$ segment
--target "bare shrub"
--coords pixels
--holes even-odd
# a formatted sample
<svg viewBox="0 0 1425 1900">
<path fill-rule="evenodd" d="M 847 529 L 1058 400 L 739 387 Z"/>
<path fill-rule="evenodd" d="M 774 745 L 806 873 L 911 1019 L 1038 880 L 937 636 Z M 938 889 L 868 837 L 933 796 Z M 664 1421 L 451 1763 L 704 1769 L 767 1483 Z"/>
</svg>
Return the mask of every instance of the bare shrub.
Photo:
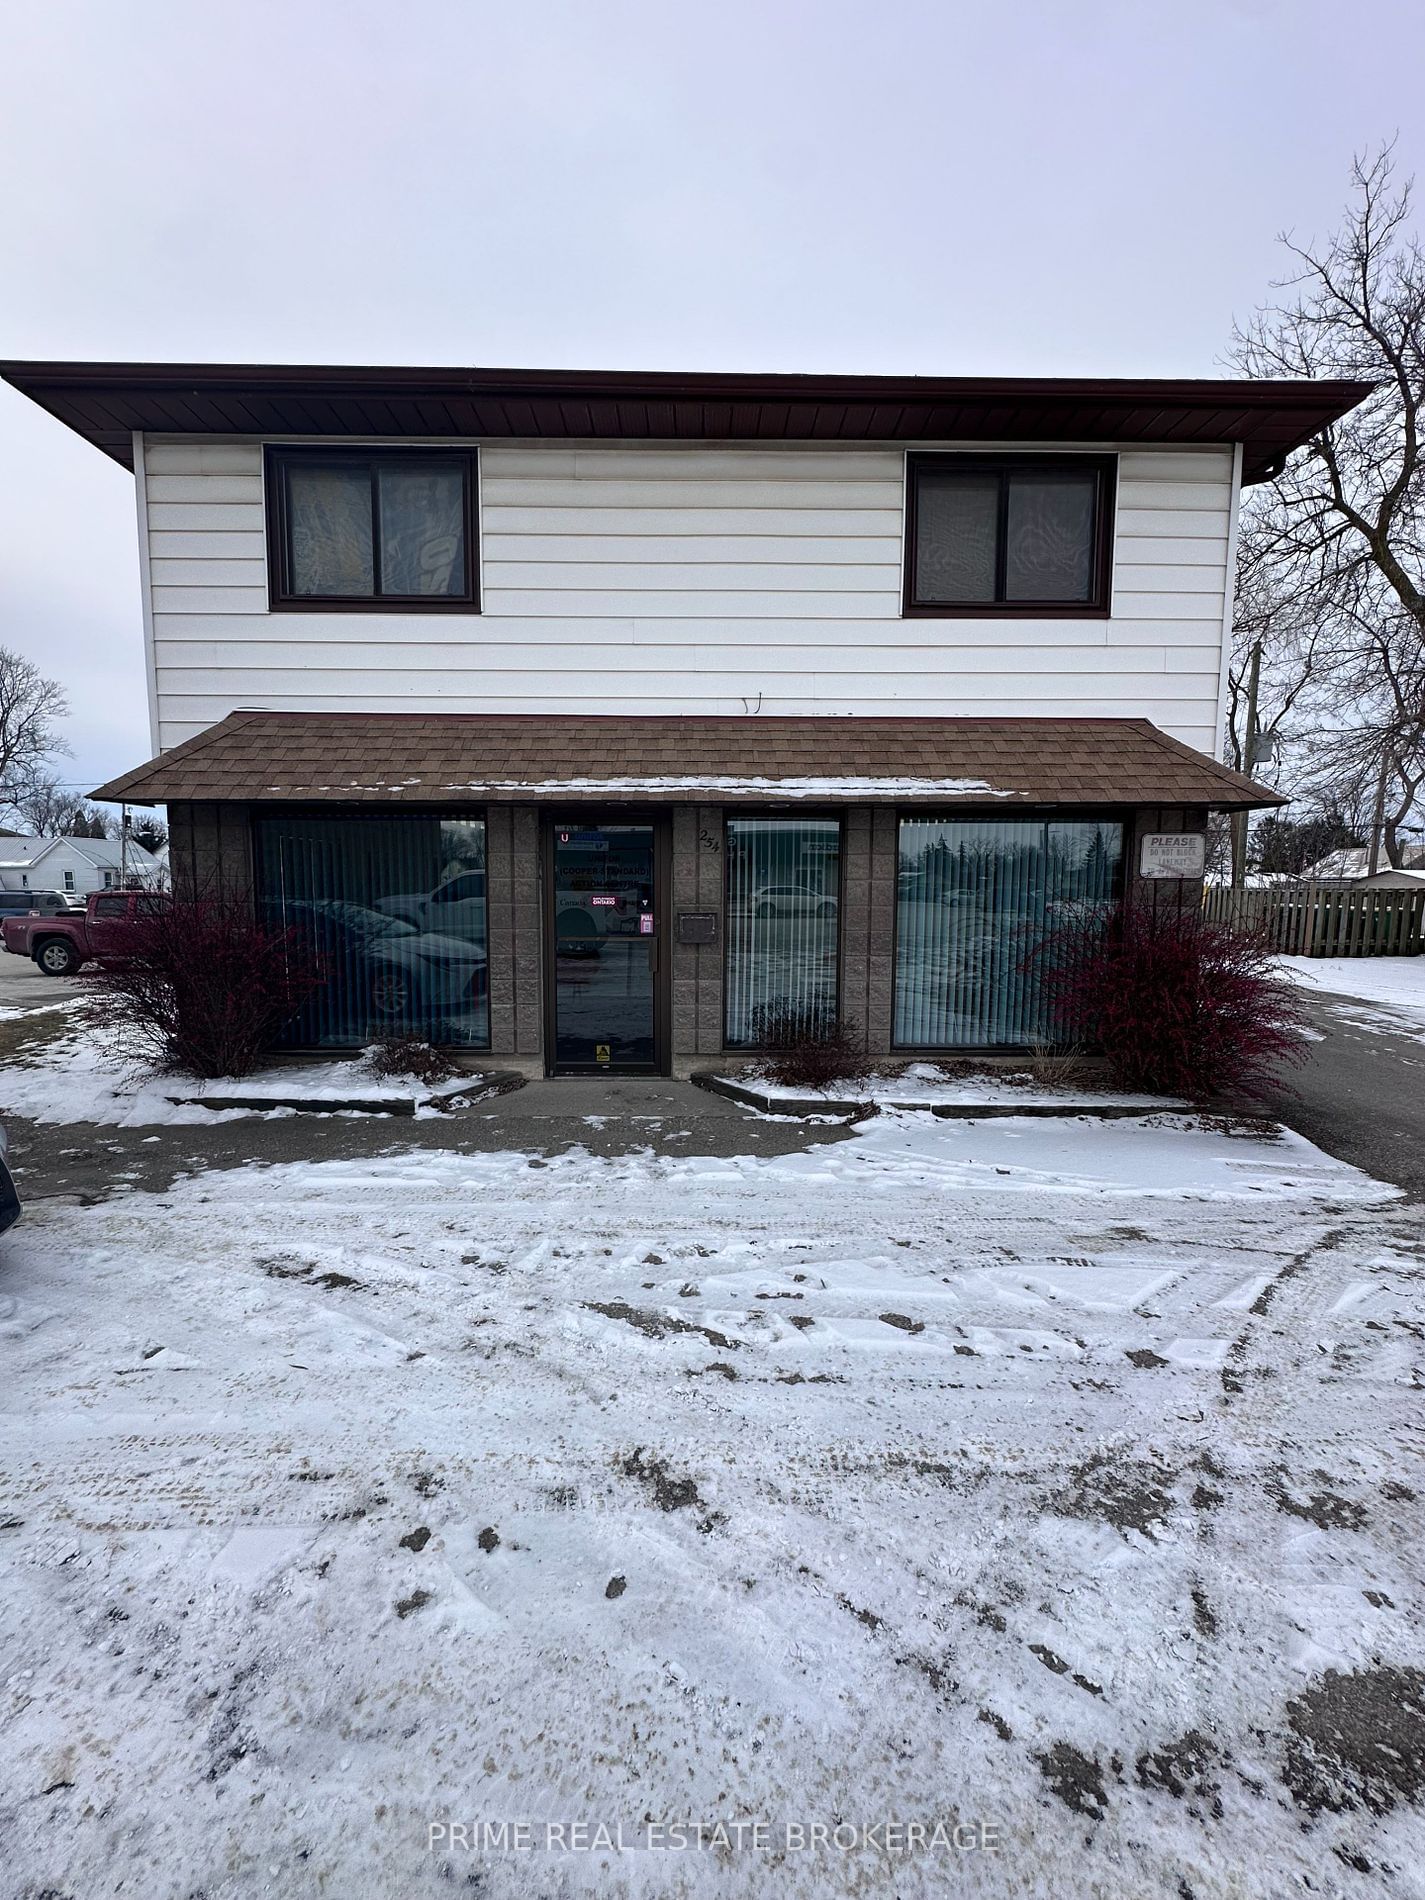
<svg viewBox="0 0 1425 1900">
<path fill-rule="evenodd" d="M 1103 1074 L 1086 1059 L 1084 1051 L 1074 1044 L 1057 1044 L 1041 1041 L 1030 1045 L 1024 1067 L 1029 1077 L 1037 1084 L 1050 1088 L 1082 1090 L 1104 1082 Z"/>
<path fill-rule="evenodd" d="M 753 1034 L 764 1050 L 763 1067 L 767 1077 L 783 1086 L 822 1089 L 837 1081 L 861 1079 L 870 1072 L 863 1038 L 855 1024 L 813 1009 L 777 1004 L 760 1006 L 752 1015 Z"/>
<path fill-rule="evenodd" d="M 456 1066 L 446 1051 L 420 1039 L 410 1037 L 390 1036 L 376 1040 L 365 1049 L 364 1058 L 369 1073 L 380 1079 L 410 1079 L 432 1086 L 457 1074 Z"/>
<path fill-rule="evenodd" d="M 107 925 L 98 962 L 83 974 L 90 1023 L 124 1053 L 158 1069 L 207 1078 L 249 1075 L 323 980 L 310 949 L 294 933 L 264 924 L 245 900 L 225 895 L 178 894 L 141 901 L 134 919 Z"/>
</svg>

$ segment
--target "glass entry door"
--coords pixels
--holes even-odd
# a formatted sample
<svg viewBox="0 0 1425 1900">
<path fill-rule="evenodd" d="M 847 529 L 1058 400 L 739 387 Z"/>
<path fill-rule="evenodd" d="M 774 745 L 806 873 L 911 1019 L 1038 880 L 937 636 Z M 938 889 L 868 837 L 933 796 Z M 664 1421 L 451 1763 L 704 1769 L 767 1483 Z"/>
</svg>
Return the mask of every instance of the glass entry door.
<svg viewBox="0 0 1425 1900">
<path fill-rule="evenodd" d="M 660 955 L 659 836 L 654 823 L 605 823 L 578 817 L 554 822 L 551 835 L 548 929 L 552 975 L 551 1068 L 554 1072 L 658 1072 L 662 1066 Z"/>
</svg>

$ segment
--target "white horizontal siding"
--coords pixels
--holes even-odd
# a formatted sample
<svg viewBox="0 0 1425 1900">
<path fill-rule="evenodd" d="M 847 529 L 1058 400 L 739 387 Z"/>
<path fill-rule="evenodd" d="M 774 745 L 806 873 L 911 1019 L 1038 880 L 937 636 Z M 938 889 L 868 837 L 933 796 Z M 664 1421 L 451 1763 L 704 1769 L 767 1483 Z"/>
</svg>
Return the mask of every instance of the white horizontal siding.
<svg viewBox="0 0 1425 1900">
<path fill-rule="evenodd" d="M 1134 449 L 1119 455 L 1112 617 L 1106 620 L 906 618 L 901 613 L 902 450 L 895 448 L 490 444 L 481 446 L 482 613 L 478 615 L 270 613 L 268 606 L 260 444 L 153 440 L 145 444 L 157 693 L 163 744 L 172 744 L 239 707 L 421 710 L 862 713 L 1142 716 L 1213 752 L 1231 496 L 1231 451 Z"/>
</svg>

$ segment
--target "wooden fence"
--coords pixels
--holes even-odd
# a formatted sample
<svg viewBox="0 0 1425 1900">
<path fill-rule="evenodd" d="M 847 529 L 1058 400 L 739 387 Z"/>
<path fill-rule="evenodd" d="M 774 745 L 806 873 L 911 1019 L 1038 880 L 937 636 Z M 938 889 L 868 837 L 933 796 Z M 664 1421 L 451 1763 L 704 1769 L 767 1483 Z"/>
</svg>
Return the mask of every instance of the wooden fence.
<svg viewBox="0 0 1425 1900">
<path fill-rule="evenodd" d="M 1375 889 L 1365 890 L 1304 883 L 1260 889 L 1204 888 L 1203 908 L 1207 919 L 1245 928 L 1264 928 L 1277 951 L 1311 957 L 1418 955 L 1425 951 L 1425 890 Z"/>
</svg>

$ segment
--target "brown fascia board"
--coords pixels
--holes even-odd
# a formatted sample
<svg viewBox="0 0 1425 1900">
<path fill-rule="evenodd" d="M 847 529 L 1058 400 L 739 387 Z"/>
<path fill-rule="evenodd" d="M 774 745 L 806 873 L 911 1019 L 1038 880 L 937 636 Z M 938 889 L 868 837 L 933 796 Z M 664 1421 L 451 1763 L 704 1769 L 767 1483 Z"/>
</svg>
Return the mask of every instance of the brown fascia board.
<svg viewBox="0 0 1425 1900">
<path fill-rule="evenodd" d="M 1263 480 L 1316 431 L 1357 405 L 1374 386 L 1362 381 L 942 377 L 280 365 L 32 362 L 0 363 L 4 379 L 124 465 L 132 465 L 131 433 L 521 436 L 575 439 L 911 441 L 928 439 L 1109 440 L 1244 444 L 1244 480 Z"/>
</svg>

